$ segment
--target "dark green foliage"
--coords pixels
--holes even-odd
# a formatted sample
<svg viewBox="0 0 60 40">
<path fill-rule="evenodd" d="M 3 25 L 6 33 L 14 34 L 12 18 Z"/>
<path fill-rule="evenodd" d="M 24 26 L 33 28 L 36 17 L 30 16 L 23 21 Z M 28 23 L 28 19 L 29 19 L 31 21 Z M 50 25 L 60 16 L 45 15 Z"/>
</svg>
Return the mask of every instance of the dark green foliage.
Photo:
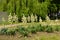
<svg viewBox="0 0 60 40">
<path fill-rule="evenodd" d="M 8 29 L 6 28 L 2 28 L 0 31 L 0 33 L 1 35 L 6 34 L 6 33 Z"/>
<path fill-rule="evenodd" d="M 36 25 L 31 27 L 30 26 L 27 28 L 28 32 L 33 33 L 40 32 L 44 32 L 45 31 L 45 27 L 40 25 Z"/>
<path fill-rule="evenodd" d="M 55 31 L 60 31 L 60 26 L 56 26 L 55 29 Z"/>
<path fill-rule="evenodd" d="M 37 31 L 40 32 L 44 32 L 45 30 L 45 26 L 39 25 L 37 25 L 36 28 Z"/>
<path fill-rule="evenodd" d="M 16 29 L 15 27 L 15 31 L 18 31 L 19 30 L 18 26 Z"/>
<path fill-rule="evenodd" d="M 16 35 L 15 30 L 8 29 L 6 33 L 6 35 L 15 35 L 15 33 Z"/>
<path fill-rule="evenodd" d="M 1 0 L 0 3 L 0 11 L 4 12 L 4 11 L 9 13 L 13 13 L 11 14 L 16 13 L 18 16 L 18 18 L 20 22 L 23 14 L 26 16 L 33 14 L 37 14 L 37 15 L 41 16 L 42 19 L 45 20 L 47 14 L 50 13 L 55 13 L 59 11 L 60 9 L 60 2 L 59 4 L 60 1 L 58 0 Z"/>
<path fill-rule="evenodd" d="M 24 37 L 29 35 L 29 33 L 33 33 L 40 32 L 46 32 L 51 33 L 56 31 L 59 32 L 60 30 L 60 26 L 50 26 L 46 25 L 48 26 L 42 26 L 41 24 L 37 24 L 39 25 L 29 26 L 27 28 L 20 26 L 16 27 L 18 28 L 12 29 L 4 28 L 0 29 L 0 34 L 3 35 L 15 35 L 16 33 L 17 32 L 21 34 L 23 37 L 24 35 Z"/>
<path fill-rule="evenodd" d="M 15 30 L 11 30 L 7 28 L 4 28 L 0 30 L 0 34 L 3 35 L 14 35 L 15 34 Z"/>
<path fill-rule="evenodd" d="M 30 27 L 30 26 L 27 28 L 28 32 L 32 33 L 36 33 L 37 29 L 36 31 L 36 27 Z"/>
<path fill-rule="evenodd" d="M 56 4 L 50 4 L 49 8 L 50 12 L 55 13 L 57 10 Z"/>
<path fill-rule="evenodd" d="M 24 36 L 28 36 L 28 31 L 23 27 L 19 27 L 18 30 L 18 32 Z"/>
<path fill-rule="evenodd" d="M 39 30 L 43 32 L 45 31 L 45 26 L 40 26 L 40 29 Z"/>
<path fill-rule="evenodd" d="M 46 26 L 46 32 L 50 33 L 53 32 L 54 32 L 54 31 L 52 27 L 53 26 Z"/>
<path fill-rule="evenodd" d="M 18 17 L 20 21 L 23 14 L 26 16 L 33 14 L 36 14 L 42 17 L 43 21 L 45 19 L 47 14 L 48 14 L 48 7 L 50 4 L 49 5 L 50 1 L 51 0 L 2 0 L 2 2 L 0 2 L 0 11 L 5 11 L 9 13 L 13 13 L 11 14 L 15 13 L 19 16 Z M 43 14 L 44 14 L 44 15 L 43 16 Z"/>
<path fill-rule="evenodd" d="M 40 30 L 41 25 L 36 25 L 35 27 L 37 32 L 41 31 Z"/>
</svg>

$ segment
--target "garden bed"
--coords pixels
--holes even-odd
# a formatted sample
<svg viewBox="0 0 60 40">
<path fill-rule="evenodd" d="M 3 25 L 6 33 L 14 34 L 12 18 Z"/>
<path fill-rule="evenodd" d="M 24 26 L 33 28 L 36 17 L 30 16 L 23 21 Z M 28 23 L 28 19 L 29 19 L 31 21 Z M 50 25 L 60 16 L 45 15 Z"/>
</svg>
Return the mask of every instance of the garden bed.
<svg viewBox="0 0 60 40">
<path fill-rule="evenodd" d="M 13 26 L 12 25 L 9 27 L 7 26 L 6 28 L 6 26 L 1 28 L 0 31 L 0 39 L 3 40 L 48 40 L 46 39 L 51 40 L 59 40 L 60 34 L 60 25 L 43 25 L 39 23 L 21 23 L 17 24 Z M 9 38 L 8 39 L 8 37 L 9 37 Z"/>
</svg>

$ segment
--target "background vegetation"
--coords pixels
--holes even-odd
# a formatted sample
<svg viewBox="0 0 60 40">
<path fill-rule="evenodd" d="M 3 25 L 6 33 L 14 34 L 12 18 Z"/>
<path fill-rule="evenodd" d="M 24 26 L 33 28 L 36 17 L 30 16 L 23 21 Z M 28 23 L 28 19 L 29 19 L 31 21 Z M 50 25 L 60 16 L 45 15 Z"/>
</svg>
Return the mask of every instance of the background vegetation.
<svg viewBox="0 0 60 40">
<path fill-rule="evenodd" d="M 38 19 L 39 19 L 39 16 L 42 17 L 43 20 L 46 18 L 46 15 L 48 15 L 48 13 L 55 13 L 58 12 L 60 10 L 60 3 L 59 3 L 60 1 L 59 0 L 0 0 L 0 11 L 2 11 L 2 12 L 8 12 L 8 15 L 9 13 L 12 13 L 13 16 L 13 13 L 16 13 L 18 16 L 19 21 L 21 21 L 21 18 L 23 14 L 27 17 L 28 15 L 34 14 L 35 15 L 36 14 L 38 16 Z M 38 21 L 39 21 L 39 20 Z"/>
</svg>

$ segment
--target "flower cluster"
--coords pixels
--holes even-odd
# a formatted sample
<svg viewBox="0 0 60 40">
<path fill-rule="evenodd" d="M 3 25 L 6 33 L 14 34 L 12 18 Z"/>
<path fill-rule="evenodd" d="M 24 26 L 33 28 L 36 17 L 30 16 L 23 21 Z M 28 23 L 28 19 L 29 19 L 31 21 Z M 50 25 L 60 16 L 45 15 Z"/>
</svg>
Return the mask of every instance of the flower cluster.
<svg viewBox="0 0 60 40">
<path fill-rule="evenodd" d="M 27 22 L 30 22 L 31 20 L 30 16 L 27 17 Z"/>
<path fill-rule="evenodd" d="M 11 13 L 10 13 L 8 17 L 8 21 L 11 25 L 13 22 L 16 23 L 18 22 L 18 18 L 16 14 L 14 13 L 13 17 Z"/>
<path fill-rule="evenodd" d="M 39 22 L 42 22 L 41 16 L 39 19 Z"/>
<path fill-rule="evenodd" d="M 35 15 L 35 22 L 37 22 L 37 15 Z"/>
<path fill-rule="evenodd" d="M 13 18 L 13 22 L 17 23 L 18 22 L 18 18 L 16 14 L 14 12 Z"/>
<path fill-rule="evenodd" d="M 22 21 L 23 23 L 27 23 L 27 20 L 24 14 L 23 13 Z"/>
<path fill-rule="evenodd" d="M 49 22 L 50 20 L 50 19 L 47 15 L 46 17 L 46 21 Z"/>
<path fill-rule="evenodd" d="M 37 22 L 37 16 L 35 14 L 35 17 L 32 13 L 31 16 L 25 17 L 24 13 L 23 15 L 22 20 L 23 23 L 32 22 Z"/>
<path fill-rule="evenodd" d="M 11 12 L 8 17 L 8 23 L 12 24 L 12 21 L 13 23 Z"/>
<path fill-rule="evenodd" d="M 35 20 L 35 18 L 33 14 L 31 14 L 31 22 L 34 22 Z"/>
</svg>

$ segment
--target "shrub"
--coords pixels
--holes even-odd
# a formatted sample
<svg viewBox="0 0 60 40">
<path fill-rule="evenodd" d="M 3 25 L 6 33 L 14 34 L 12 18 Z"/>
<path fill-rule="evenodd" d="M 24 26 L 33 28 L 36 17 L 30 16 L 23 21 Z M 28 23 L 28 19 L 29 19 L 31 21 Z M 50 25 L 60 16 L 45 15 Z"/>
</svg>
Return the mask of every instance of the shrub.
<svg viewBox="0 0 60 40">
<path fill-rule="evenodd" d="M 18 26 L 17 28 L 15 28 L 16 33 L 19 29 Z"/>
<path fill-rule="evenodd" d="M 36 25 L 36 27 L 35 25 L 36 31 L 40 31 L 41 27 L 41 25 Z"/>
<path fill-rule="evenodd" d="M 33 14 L 31 14 L 31 22 L 34 22 L 35 20 L 35 18 Z"/>
<path fill-rule="evenodd" d="M 40 26 L 40 31 L 44 32 L 45 30 L 45 26 Z"/>
<path fill-rule="evenodd" d="M 16 35 L 15 30 L 8 29 L 6 33 L 6 35 L 15 35 L 15 33 Z"/>
<path fill-rule="evenodd" d="M 45 27 L 43 26 L 41 26 L 41 23 L 40 25 L 36 25 L 31 27 L 30 26 L 27 28 L 28 32 L 33 33 L 40 32 L 44 32 L 45 31 Z"/>
<path fill-rule="evenodd" d="M 52 27 L 53 26 L 46 26 L 46 32 L 50 33 L 53 32 L 54 32 L 54 31 Z"/>
<path fill-rule="evenodd" d="M 30 26 L 27 28 L 28 32 L 32 33 L 36 33 L 36 28 L 34 27 L 30 27 Z"/>
<path fill-rule="evenodd" d="M 27 18 L 27 19 L 28 24 L 31 20 L 31 17 L 29 15 Z"/>
<path fill-rule="evenodd" d="M 13 23 L 18 23 L 18 18 L 16 14 L 14 13 L 13 17 L 12 21 L 13 19 Z"/>
<path fill-rule="evenodd" d="M 24 36 L 28 36 L 28 30 L 27 32 L 26 28 L 22 27 L 18 27 L 18 32 Z"/>
<path fill-rule="evenodd" d="M 35 22 L 37 22 L 37 15 L 35 15 Z"/>
<path fill-rule="evenodd" d="M 22 21 L 23 23 L 27 23 L 27 19 L 23 13 Z"/>
<path fill-rule="evenodd" d="M 60 31 L 60 26 L 56 26 L 55 29 L 55 31 Z"/>
<path fill-rule="evenodd" d="M 28 36 L 28 32 L 26 31 L 22 31 L 21 35 L 22 34 L 24 36 Z"/>
<path fill-rule="evenodd" d="M 12 24 L 13 20 L 12 21 L 13 18 L 11 12 L 8 17 L 8 23 Z"/>
<path fill-rule="evenodd" d="M 42 26 L 41 24 L 36 26 L 37 31 L 42 32 L 46 31 L 45 30 L 45 26 Z"/>
<path fill-rule="evenodd" d="M 0 30 L 0 34 L 3 35 L 14 35 L 15 34 L 15 30 L 11 30 L 7 28 L 3 28 Z"/>
<path fill-rule="evenodd" d="M 0 31 L 1 36 L 2 35 L 6 34 L 6 33 L 8 29 L 6 28 L 2 28 Z"/>
</svg>

